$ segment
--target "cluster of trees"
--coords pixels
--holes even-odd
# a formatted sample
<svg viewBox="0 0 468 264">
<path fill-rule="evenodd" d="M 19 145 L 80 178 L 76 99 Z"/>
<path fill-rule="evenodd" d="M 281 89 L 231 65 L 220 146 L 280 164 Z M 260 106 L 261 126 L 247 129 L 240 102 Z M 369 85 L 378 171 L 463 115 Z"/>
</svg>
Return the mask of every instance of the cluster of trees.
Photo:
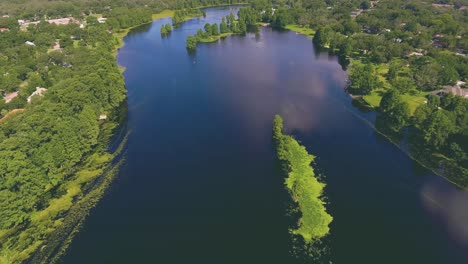
<svg viewBox="0 0 468 264">
<path fill-rule="evenodd" d="M 161 25 L 160 32 L 162 36 L 165 36 L 171 33 L 172 31 L 172 26 L 168 23 L 164 25 Z"/>
<path fill-rule="evenodd" d="M 413 120 L 413 125 L 416 129 L 414 133 L 419 142 L 423 142 L 425 147 L 443 154 L 458 163 L 461 167 L 468 168 L 468 158 L 467 154 L 468 146 L 468 100 L 451 94 L 448 94 L 441 97 L 435 96 L 429 97 L 428 103 L 420 106 L 416 111 Z M 467 172 L 466 168 L 463 175 L 457 175 L 461 178 L 456 182 L 464 186 L 468 186 Z"/>
<path fill-rule="evenodd" d="M 203 16 L 206 14 L 199 9 L 195 8 L 190 8 L 192 9 L 183 9 L 177 10 L 174 12 L 174 16 L 172 18 L 172 25 L 175 27 L 179 26 L 182 23 L 187 19 L 193 17 L 198 17 Z"/>
<path fill-rule="evenodd" d="M 238 18 L 236 21 L 234 14 L 231 14 L 223 18 L 219 26 L 215 23 L 211 25 L 205 23 L 204 30 L 200 29 L 197 32 L 195 36 L 188 36 L 186 40 L 186 46 L 189 51 L 194 51 L 196 48 L 198 42 L 211 42 L 217 40 L 221 35 L 232 34 L 238 34 L 243 35 L 249 32 L 258 32 L 258 22 L 260 22 L 262 17 L 259 10 L 257 10 L 251 7 L 248 7 L 239 9 L 237 16 Z"/>
<path fill-rule="evenodd" d="M 188 36 L 186 42 L 186 46 L 189 51 L 193 51 L 196 49 L 197 43 L 202 42 L 211 42 L 217 40 L 220 36 L 225 36 L 232 33 L 237 34 L 241 34 L 241 31 L 239 29 L 239 21 L 236 21 L 234 16 L 231 12 L 231 14 L 223 18 L 219 26 L 215 23 L 211 24 L 207 23 L 204 25 L 204 29 L 199 29 L 193 37 L 192 35 Z"/>
<path fill-rule="evenodd" d="M 133 8 L 131 9 L 127 7 L 117 7 L 109 11 L 104 13 L 108 19 L 107 19 L 106 23 L 109 29 L 115 30 L 116 29 L 125 29 L 133 26 L 151 22 L 152 20 L 152 11 L 147 8 Z"/>
<path fill-rule="evenodd" d="M 347 90 L 353 94 L 362 95 L 366 95 L 370 94 L 372 90 L 373 90 L 381 85 L 378 79 L 378 76 L 373 65 L 371 64 L 354 64 L 350 71 L 350 77 L 351 82 Z"/>
<path fill-rule="evenodd" d="M 329 225 L 333 219 L 331 215 L 327 213 L 323 199 L 323 191 L 325 184 L 318 181 L 311 164 L 315 157 L 309 154 L 304 146 L 301 145 L 291 136 L 283 134 L 283 119 L 277 114 L 274 119 L 273 130 L 273 136 L 275 143 L 278 159 L 282 164 L 287 177 L 285 180 L 285 185 L 292 198 L 297 205 L 301 215 L 297 226 L 291 229 L 292 234 L 301 236 L 307 244 L 316 242 L 325 236 L 329 233 Z"/>
<path fill-rule="evenodd" d="M 384 94 L 380 104 L 379 111 L 379 115 L 377 120 L 379 129 L 390 130 L 392 134 L 399 135 L 406 133 L 411 149 L 418 157 L 427 162 L 434 162 L 436 167 L 440 161 L 433 159 L 433 153 L 443 154 L 446 157 L 445 166 L 453 167 L 456 173 L 449 171 L 447 176 L 454 182 L 460 186 L 468 186 L 468 172 L 466 168 L 468 167 L 468 157 L 467 153 L 468 145 L 468 101 L 462 97 L 448 94 L 442 96 L 430 95 L 426 103 L 418 107 L 413 115 L 410 114 L 408 102 L 403 100 L 401 92 L 396 89 L 391 89 Z"/>
</svg>

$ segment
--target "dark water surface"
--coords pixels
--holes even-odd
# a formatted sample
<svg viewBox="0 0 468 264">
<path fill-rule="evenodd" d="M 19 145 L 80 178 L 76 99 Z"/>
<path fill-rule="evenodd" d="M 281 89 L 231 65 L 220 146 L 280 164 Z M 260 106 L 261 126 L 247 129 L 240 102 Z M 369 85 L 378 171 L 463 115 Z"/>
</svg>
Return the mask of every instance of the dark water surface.
<svg viewBox="0 0 468 264">
<path fill-rule="evenodd" d="M 236 8 L 216 8 L 208 10 L 206 18 L 190 20 L 162 39 L 159 32 L 160 25 L 171 21 L 164 19 L 137 29 L 125 39 L 126 45 L 119 53 L 118 62 L 127 68 L 125 75 L 128 93 L 130 139 L 128 143 L 127 162 L 108 194 L 93 211 L 63 259 L 63 263 L 245 263 L 290 264 L 298 262 L 290 253 L 291 247 L 288 231 L 288 217 L 284 214 L 288 200 L 283 185 L 283 176 L 278 172 L 271 137 L 272 118 L 277 113 L 283 115 L 288 132 L 293 133 L 317 158 L 315 168 L 326 177 L 330 213 L 334 216 L 331 232 L 331 250 L 336 263 L 467 263 L 468 203 L 467 193 L 458 190 L 411 160 L 396 147 L 377 134 L 363 119 L 372 118 L 372 114 L 360 114 L 351 104 L 351 100 L 343 91 L 346 76 L 336 59 L 325 54 L 315 54 L 310 39 L 292 32 L 278 32 L 263 27 L 259 35 L 232 36 L 217 43 L 199 45 L 196 54 L 188 56 L 185 46 L 186 35 L 194 33 L 206 23 L 218 22 Z"/>
</svg>

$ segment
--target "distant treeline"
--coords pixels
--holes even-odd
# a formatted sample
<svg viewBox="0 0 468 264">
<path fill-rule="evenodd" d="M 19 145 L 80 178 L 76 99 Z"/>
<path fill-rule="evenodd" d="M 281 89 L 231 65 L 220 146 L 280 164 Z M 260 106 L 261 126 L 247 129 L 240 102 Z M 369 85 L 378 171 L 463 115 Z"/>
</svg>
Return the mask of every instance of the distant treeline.
<svg viewBox="0 0 468 264">
<path fill-rule="evenodd" d="M 44 16 L 56 17 L 72 15 L 77 17 L 84 13 L 88 15 L 92 13 L 102 14 L 109 11 L 117 7 L 140 8 L 147 8 L 151 12 L 156 13 L 166 9 L 174 9 L 195 8 L 203 6 L 211 6 L 227 4 L 244 3 L 249 1 L 231 0 L 144 0 L 103 0 L 99 1 L 89 0 L 63 0 L 59 1 L 39 0 L 0 0 L 0 15 L 12 15 L 29 19 L 36 18 L 41 18 Z"/>
</svg>

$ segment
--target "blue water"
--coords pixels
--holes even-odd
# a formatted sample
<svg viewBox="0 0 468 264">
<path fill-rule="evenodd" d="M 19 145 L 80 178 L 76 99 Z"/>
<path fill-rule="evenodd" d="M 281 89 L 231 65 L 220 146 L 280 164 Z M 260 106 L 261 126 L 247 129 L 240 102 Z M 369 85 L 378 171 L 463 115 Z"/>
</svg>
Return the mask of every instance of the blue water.
<svg viewBox="0 0 468 264">
<path fill-rule="evenodd" d="M 325 54 L 315 54 L 311 40 L 293 32 L 279 32 L 263 27 L 258 35 L 232 36 L 218 42 L 199 45 L 195 54 L 189 55 L 185 48 L 185 39 L 207 23 L 220 22 L 221 17 L 236 11 L 236 7 L 207 9 L 207 17 L 188 21 L 165 38 L 161 38 L 159 30 L 162 24 L 170 23 L 170 19 L 163 19 L 135 30 L 125 38 L 126 46 L 119 51 L 118 62 L 126 68 L 125 76 L 128 93 L 128 126 L 131 131 L 128 143 L 127 162 L 109 192 L 93 211 L 63 259 L 63 263 L 266 263 L 292 264 L 301 262 L 291 254 L 292 245 L 288 230 L 291 218 L 286 215 L 289 200 L 283 186 L 283 176 L 278 170 L 271 138 L 272 119 L 276 113 L 283 115 L 287 132 L 296 136 L 317 159 L 314 167 L 327 183 L 328 210 L 334 217 L 328 246 L 335 263 L 467 263 L 468 218 L 467 214 L 468 196 L 410 159 L 396 147 L 377 134 L 365 120 L 372 120 L 372 114 L 359 113 L 343 89 L 346 77 L 336 59 Z"/>
</svg>

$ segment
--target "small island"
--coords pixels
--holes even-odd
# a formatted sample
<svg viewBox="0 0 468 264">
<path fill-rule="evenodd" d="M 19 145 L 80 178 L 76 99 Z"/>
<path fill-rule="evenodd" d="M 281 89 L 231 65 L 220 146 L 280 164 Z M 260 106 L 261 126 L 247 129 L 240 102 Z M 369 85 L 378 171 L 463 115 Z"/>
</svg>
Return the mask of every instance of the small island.
<svg viewBox="0 0 468 264">
<path fill-rule="evenodd" d="M 162 25 L 160 30 L 161 36 L 165 36 L 169 35 L 172 31 L 173 27 L 172 29 L 172 26 L 168 23 L 164 25 Z"/>
<path fill-rule="evenodd" d="M 287 177 L 285 180 L 285 185 L 293 200 L 296 204 L 301 214 L 296 227 L 291 229 L 291 234 L 301 236 L 304 240 L 306 244 L 312 244 L 324 237 L 329 233 L 329 225 L 333 219 L 331 215 L 327 213 L 323 196 L 323 191 L 325 184 L 319 181 L 316 177 L 313 169 L 310 165 L 315 157 L 309 154 L 304 146 L 300 145 L 292 136 L 283 134 L 283 118 L 277 114 L 274 119 L 273 130 L 273 136 L 276 148 L 278 160 L 280 161 Z"/>
</svg>

